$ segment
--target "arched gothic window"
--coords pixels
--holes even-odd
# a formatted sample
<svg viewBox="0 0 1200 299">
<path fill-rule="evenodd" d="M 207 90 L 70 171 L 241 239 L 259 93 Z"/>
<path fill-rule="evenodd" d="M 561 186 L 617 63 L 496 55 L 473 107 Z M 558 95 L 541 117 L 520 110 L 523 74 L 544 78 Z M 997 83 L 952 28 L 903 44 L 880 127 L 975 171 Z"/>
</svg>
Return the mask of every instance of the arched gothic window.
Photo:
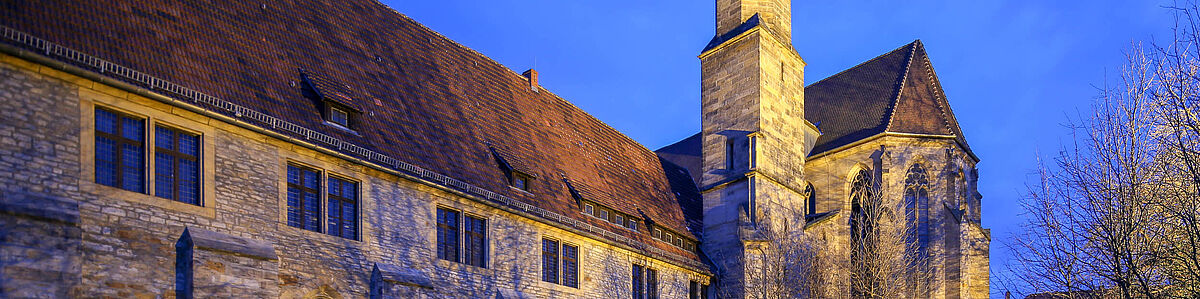
<svg viewBox="0 0 1200 299">
<path fill-rule="evenodd" d="M 907 223 L 912 230 L 910 236 L 910 242 L 915 242 L 920 254 L 926 254 L 930 240 L 930 207 L 929 198 L 930 190 L 928 177 L 924 167 L 920 164 L 914 164 L 907 172 L 905 180 L 904 202 L 906 211 Z"/>
<path fill-rule="evenodd" d="M 873 229 L 874 220 L 871 214 L 873 206 L 873 191 L 870 173 L 866 170 L 861 170 L 852 178 L 850 191 L 851 211 L 850 227 L 851 231 L 851 249 L 852 279 L 871 280 L 869 270 L 865 269 L 866 265 L 859 264 L 861 254 L 865 254 L 873 251 L 873 241 L 870 233 Z M 857 288 L 858 284 L 852 282 L 852 297 L 861 297 L 865 294 L 863 290 Z"/>
<path fill-rule="evenodd" d="M 804 191 L 806 196 L 806 215 L 811 215 L 816 214 L 816 193 L 815 189 L 811 183 L 808 183 Z"/>
</svg>

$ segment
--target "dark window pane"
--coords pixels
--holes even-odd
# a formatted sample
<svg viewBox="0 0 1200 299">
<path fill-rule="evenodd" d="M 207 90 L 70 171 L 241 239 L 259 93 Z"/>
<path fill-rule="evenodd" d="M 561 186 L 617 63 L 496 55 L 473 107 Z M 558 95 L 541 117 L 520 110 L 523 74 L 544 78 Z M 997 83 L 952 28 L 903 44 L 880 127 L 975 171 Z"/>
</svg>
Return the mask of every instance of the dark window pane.
<svg viewBox="0 0 1200 299">
<path fill-rule="evenodd" d="M 357 202 L 353 199 L 356 192 L 356 183 L 337 178 L 331 177 L 328 180 L 328 206 L 329 211 L 327 216 L 328 224 L 328 233 L 332 235 L 339 236 L 344 238 L 355 239 L 357 235 L 357 225 L 355 217 L 357 210 Z"/>
<path fill-rule="evenodd" d="M 643 270 L 642 266 L 634 264 L 632 270 L 632 291 L 634 299 L 643 299 L 644 295 L 643 274 Z"/>
<path fill-rule="evenodd" d="M 563 285 L 578 288 L 578 250 L 575 246 L 564 244 L 562 247 L 563 262 L 562 260 Z"/>
<path fill-rule="evenodd" d="M 187 155 L 198 156 L 199 152 L 199 146 L 200 140 L 199 135 L 188 135 L 184 134 L 184 135 L 179 136 L 178 151 L 182 153 Z"/>
<path fill-rule="evenodd" d="M 157 127 L 156 130 L 155 142 L 156 146 L 163 149 L 174 150 L 175 140 L 175 136 L 173 132 L 169 129 L 162 127 Z"/>
<path fill-rule="evenodd" d="M 319 175 L 317 171 L 306 167 L 289 164 L 287 165 L 288 211 L 288 225 L 312 231 L 320 231 L 320 222 L 319 183 L 318 179 Z"/>
<path fill-rule="evenodd" d="M 135 118 L 124 116 L 121 122 L 122 126 L 121 131 L 121 136 L 128 139 L 136 141 L 142 141 L 144 137 L 143 128 L 144 128 L 144 124 L 143 120 Z"/>
<path fill-rule="evenodd" d="M 459 255 L 459 229 L 458 222 L 459 212 L 451 210 L 439 208 L 437 211 L 438 231 L 437 246 L 438 258 L 445 260 L 456 262 L 460 262 Z"/>
<path fill-rule="evenodd" d="M 95 113 L 95 120 L 96 126 L 95 137 L 96 181 L 101 184 L 138 192 L 145 192 L 144 177 L 145 168 L 143 144 L 143 119 L 125 115 L 117 112 L 96 108 Z"/>
<path fill-rule="evenodd" d="M 483 219 L 469 216 L 465 218 L 464 227 L 465 235 L 464 239 L 466 244 L 464 244 L 466 264 L 481 267 L 486 267 L 486 250 L 487 246 L 486 233 L 486 221 Z"/>
<path fill-rule="evenodd" d="M 646 288 L 647 298 L 652 299 L 658 299 L 657 286 L 657 270 L 646 268 Z"/>
<path fill-rule="evenodd" d="M 543 240 L 542 269 L 542 277 L 543 281 L 554 283 L 559 283 L 558 276 L 559 272 L 558 265 L 558 242 L 554 240 L 544 239 Z"/>
<path fill-rule="evenodd" d="M 118 134 L 117 124 L 118 122 L 118 117 L 115 113 L 100 109 L 96 109 L 95 116 L 95 125 L 97 131 L 106 133 L 111 134 Z"/>
</svg>

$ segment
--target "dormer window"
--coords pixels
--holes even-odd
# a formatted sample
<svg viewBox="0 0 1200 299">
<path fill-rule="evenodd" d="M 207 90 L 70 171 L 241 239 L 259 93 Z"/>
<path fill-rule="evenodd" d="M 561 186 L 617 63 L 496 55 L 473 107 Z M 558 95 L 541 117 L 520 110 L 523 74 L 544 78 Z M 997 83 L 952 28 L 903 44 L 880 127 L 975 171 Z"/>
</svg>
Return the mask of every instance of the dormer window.
<svg viewBox="0 0 1200 299">
<path fill-rule="evenodd" d="M 529 184 L 532 179 L 532 177 L 526 174 L 517 171 L 513 171 L 511 177 L 510 185 L 515 188 L 525 191 L 529 191 Z"/>
<path fill-rule="evenodd" d="M 335 82 L 333 79 L 302 71 L 302 77 L 305 88 L 305 96 L 313 99 L 320 109 L 322 118 L 327 124 L 344 129 L 354 130 L 361 117 L 362 111 L 356 104 L 356 98 L 361 98 L 361 95 L 348 85 Z"/>
<path fill-rule="evenodd" d="M 346 128 L 350 128 L 350 116 L 349 112 L 338 107 L 330 107 L 329 116 L 328 121 L 334 124 L 339 125 Z"/>
</svg>

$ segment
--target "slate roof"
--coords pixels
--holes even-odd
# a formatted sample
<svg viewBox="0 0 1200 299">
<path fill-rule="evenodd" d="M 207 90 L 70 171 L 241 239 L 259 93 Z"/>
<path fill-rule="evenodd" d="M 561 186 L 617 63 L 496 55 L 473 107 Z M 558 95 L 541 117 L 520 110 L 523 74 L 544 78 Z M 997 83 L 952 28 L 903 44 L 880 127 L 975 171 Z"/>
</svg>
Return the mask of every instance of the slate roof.
<svg viewBox="0 0 1200 299">
<path fill-rule="evenodd" d="M 969 152 L 965 139 L 942 90 L 922 43 L 918 40 L 807 86 L 805 90 L 805 118 L 817 125 L 822 134 L 810 155 L 817 155 L 880 133 L 887 132 L 953 136 Z"/>
<path fill-rule="evenodd" d="M 971 152 L 945 96 L 922 43 L 918 40 L 809 85 L 805 88 L 805 117 L 809 122 L 816 124 L 821 133 L 810 156 L 819 155 L 884 132 L 934 135 L 954 138 L 967 152 Z M 698 133 L 658 150 L 659 155 L 679 165 L 700 165 L 701 144 Z M 692 171 L 696 177 L 702 174 L 698 171 Z"/>
<path fill-rule="evenodd" d="M 5 1 L 0 7 L 0 25 L 208 94 L 528 204 L 607 229 L 613 233 L 645 242 L 698 261 L 694 254 L 597 219 L 584 216 L 564 184 L 564 177 L 595 198 L 587 198 L 631 215 L 647 215 L 658 224 L 694 239 L 681 203 L 699 199 L 678 197 L 670 176 L 655 153 L 545 89 L 532 90 L 525 78 L 496 62 L 429 29 L 379 2 L 367 0 L 316 0 L 234 1 L 230 2 L 146 0 L 92 1 L 47 0 L 43 1 Z M 305 97 L 307 85 L 363 112 L 354 133 L 323 124 L 318 102 Z M 492 150 L 534 177 L 529 193 L 510 188 Z M 305 85 L 303 73 L 311 82 Z"/>
</svg>

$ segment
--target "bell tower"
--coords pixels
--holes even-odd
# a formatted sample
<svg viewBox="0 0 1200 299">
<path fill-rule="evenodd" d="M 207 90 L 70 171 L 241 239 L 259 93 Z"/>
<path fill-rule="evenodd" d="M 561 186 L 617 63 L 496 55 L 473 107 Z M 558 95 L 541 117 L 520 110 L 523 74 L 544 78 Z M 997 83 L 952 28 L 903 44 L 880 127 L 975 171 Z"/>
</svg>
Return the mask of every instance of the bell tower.
<svg viewBox="0 0 1200 299">
<path fill-rule="evenodd" d="M 805 158 L 818 136 L 816 129 L 804 119 L 804 62 L 792 47 L 790 0 L 716 0 L 716 33 L 700 55 L 702 70 L 702 175 L 700 187 L 704 205 L 703 249 L 716 265 L 718 274 L 717 289 L 721 298 L 753 297 L 761 267 L 753 264 L 770 235 L 801 233 L 804 224 L 803 205 L 805 199 L 803 173 Z"/>
</svg>

